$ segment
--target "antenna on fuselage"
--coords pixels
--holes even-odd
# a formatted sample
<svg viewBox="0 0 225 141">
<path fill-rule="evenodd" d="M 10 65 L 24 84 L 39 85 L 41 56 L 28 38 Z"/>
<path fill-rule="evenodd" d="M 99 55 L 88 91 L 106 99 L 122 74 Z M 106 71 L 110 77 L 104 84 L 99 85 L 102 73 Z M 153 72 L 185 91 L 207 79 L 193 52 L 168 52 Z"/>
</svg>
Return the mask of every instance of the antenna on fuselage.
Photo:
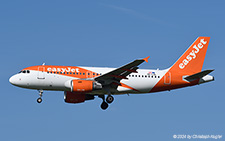
<svg viewBox="0 0 225 141">
<path fill-rule="evenodd" d="M 44 63 L 41 65 L 44 66 L 46 64 Z"/>
</svg>

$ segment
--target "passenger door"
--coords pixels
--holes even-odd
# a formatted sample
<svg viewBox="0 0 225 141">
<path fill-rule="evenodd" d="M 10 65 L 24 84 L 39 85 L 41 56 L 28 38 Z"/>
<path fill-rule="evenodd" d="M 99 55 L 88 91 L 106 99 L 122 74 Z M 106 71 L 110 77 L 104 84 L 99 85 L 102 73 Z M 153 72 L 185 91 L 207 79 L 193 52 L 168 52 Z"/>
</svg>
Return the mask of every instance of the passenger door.
<svg viewBox="0 0 225 141">
<path fill-rule="evenodd" d="M 38 74 L 37 78 L 40 79 L 45 79 L 45 73 L 44 75 L 45 69 L 45 67 L 38 67 Z"/>
</svg>

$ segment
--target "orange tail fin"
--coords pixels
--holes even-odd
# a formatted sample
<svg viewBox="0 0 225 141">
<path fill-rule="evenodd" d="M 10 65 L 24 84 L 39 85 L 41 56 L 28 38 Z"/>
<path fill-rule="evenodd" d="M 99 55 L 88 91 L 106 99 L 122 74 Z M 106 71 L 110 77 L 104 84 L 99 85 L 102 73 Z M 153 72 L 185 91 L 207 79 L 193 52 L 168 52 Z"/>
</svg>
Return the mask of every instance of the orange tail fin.
<svg viewBox="0 0 225 141">
<path fill-rule="evenodd" d="M 202 69 L 202 68 L 204 61 L 208 46 L 210 39 L 210 37 L 200 37 L 195 40 L 195 41 L 187 50 L 177 61 L 170 69 L 170 71 L 174 71 L 187 74 L 192 74 L 200 72 Z"/>
</svg>

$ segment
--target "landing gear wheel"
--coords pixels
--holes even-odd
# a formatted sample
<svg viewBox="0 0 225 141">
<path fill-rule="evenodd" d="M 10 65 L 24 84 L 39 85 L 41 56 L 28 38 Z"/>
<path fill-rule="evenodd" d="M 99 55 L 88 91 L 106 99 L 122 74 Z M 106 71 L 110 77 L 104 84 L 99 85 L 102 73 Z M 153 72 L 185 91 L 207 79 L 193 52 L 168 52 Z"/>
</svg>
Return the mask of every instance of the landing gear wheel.
<svg viewBox="0 0 225 141">
<path fill-rule="evenodd" d="M 101 107 L 104 111 L 105 110 L 108 108 L 108 105 L 104 100 L 101 105 Z"/>
<path fill-rule="evenodd" d="M 43 90 L 38 90 L 39 92 L 39 96 L 40 96 L 37 100 L 38 103 L 41 103 L 42 101 L 42 97 L 41 99 L 43 92 Z"/>
<path fill-rule="evenodd" d="M 43 102 L 42 101 L 42 98 L 38 98 L 37 101 L 39 103 Z"/>
<path fill-rule="evenodd" d="M 114 101 L 114 97 L 110 95 L 108 95 L 106 99 L 107 103 L 109 103 L 109 104 L 113 102 Z"/>
</svg>

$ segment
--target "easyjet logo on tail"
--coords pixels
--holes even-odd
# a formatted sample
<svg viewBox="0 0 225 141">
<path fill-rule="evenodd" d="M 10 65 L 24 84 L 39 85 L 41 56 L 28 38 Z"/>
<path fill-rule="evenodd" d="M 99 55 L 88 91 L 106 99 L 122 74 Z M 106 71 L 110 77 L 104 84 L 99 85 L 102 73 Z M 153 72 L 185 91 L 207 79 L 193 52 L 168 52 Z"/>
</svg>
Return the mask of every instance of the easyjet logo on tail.
<svg viewBox="0 0 225 141">
<path fill-rule="evenodd" d="M 180 70 L 181 69 L 183 69 L 194 59 L 195 59 L 200 51 L 204 46 L 204 45 L 208 42 L 203 39 L 202 40 L 201 38 L 200 43 L 198 43 L 198 44 L 193 46 L 193 49 L 186 57 L 179 65 Z"/>
</svg>

